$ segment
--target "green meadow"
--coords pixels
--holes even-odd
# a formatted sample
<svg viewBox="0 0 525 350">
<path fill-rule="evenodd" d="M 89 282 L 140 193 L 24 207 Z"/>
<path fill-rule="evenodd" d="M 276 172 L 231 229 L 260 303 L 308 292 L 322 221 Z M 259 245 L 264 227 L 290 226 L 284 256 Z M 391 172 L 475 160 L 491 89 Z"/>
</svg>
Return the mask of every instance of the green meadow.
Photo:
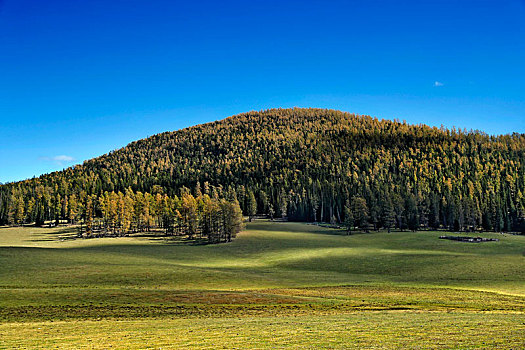
<svg viewBox="0 0 525 350">
<path fill-rule="evenodd" d="M 236 347 L 265 348 L 278 347 L 325 348 L 523 348 L 525 343 L 525 237 L 484 232 L 483 237 L 499 238 L 499 242 L 469 243 L 437 239 L 442 232 L 379 232 L 348 235 L 341 231 L 306 224 L 255 221 L 230 244 L 202 245 L 151 234 L 120 238 L 76 239 L 73 228 L 0 228 L 0 348 L 109 348 L 182 348 L 190 346 L 198 348 Z"/>
</svg>

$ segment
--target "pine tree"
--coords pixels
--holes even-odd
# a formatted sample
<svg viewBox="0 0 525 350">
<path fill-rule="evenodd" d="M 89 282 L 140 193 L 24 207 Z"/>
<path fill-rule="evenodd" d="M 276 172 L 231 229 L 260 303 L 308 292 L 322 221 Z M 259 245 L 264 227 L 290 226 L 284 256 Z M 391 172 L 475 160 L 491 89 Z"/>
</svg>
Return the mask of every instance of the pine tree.
<svg viewBox="0 0 525 350">
<path fill-rule="evenodd" d="M 388 230 L 388 233 L 390 233 L 392 228 L 395 226 L 395 214 L 393 206 L 391 201 L 388 197 L 383 203 L 382 212 L 382 218 L 384 227 Z"/>
<path fill-rule="evenodd" d="M 355 226 L 355 221 L 353 213 L 351 208 L 351 204 L 348 202 L 344 209 L 344 215 L 345 219 L 344 224 L 346 227 L 348 236 L 350 234 L 352 230 Z"/>
<path fill-rule="evenodd" d="M 253 216 L 255 216 L 257 213 L 257 203 L 253 192 L 252 191 L 248 191 L 247 196 L 247 202 L 248 200 L 247 209 L 247 215 L 249 216 L 249 220 L 251 223 Z"/>
<path fill-rule="evenodd" d="M 351 212 L 356 226 L 367 231 L 368 233 L 368 226 L 369 210 L 365 199 L 364 198 L 356 196 L 352 198 L 350 205 Z"/>
</svg>

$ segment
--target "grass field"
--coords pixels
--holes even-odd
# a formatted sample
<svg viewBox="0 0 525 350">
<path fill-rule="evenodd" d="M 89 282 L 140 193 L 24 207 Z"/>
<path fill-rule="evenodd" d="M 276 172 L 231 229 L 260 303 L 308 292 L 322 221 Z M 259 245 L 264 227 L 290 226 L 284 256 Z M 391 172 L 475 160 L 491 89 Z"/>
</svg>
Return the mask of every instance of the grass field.
<svg viewBox="0 0 525 350">
<path fill-rule="evenodd" d="M 154 236 L 77 240 L 69 228 L 0 228 L 0 348 L 25 347 L 106 348 L 110 346 L 135 348 L 220 347 L 265 347 L 448 348 L 452 347 L 475 348 L 525 348 L 525 237 L 487 233 L 482 236 L 499 238 L 500 242 L 468 243 L 438 239 L 440 232 L 405 232 L 344 235 L 340 231 L 299 223 L 277 223 L 256 220 L 233 243 L 216 245 L 191 245 L 177 240 Z"/>
</svg>

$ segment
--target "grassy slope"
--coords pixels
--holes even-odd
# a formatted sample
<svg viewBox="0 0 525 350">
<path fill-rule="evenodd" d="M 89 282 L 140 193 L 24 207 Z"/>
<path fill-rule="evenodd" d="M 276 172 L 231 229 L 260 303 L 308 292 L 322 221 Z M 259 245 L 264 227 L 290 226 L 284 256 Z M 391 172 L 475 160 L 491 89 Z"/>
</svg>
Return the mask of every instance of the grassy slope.
<svg viewBox="0 0 525 350">
<path fill-rule="evenodd" d="M 496 243 L 471 244 L 437 239 L 438 232 L 373 233 L 349 236 L 337 235 L 337 231 L 304 224 L 255 222 L 231 244 L 192 246 L 156 237 L 140 237 L 91 240 L 74 240 L 71 233 L 64 229 L 14 228 L 0 229 L 0 321 L 0 337 L 9 347 L 18 344 L 17 330 L 29 329 L 24 345 L 31 346 L 31 341 L 38 342 L 40 330 L 63 331 L 64 337 L 47 339 L 66 346 L 68 341 L 81 342 L 83 338 L 75 340 L 73 328 L 79 326 L 98 341 L 103 341 L 96 327 L 116 328 L 135 334 L 134 339 L 145 336 L 140 330 L 167 342 L 171 336 L 190 342 L 195 340 L 183 330 L 195 324 L 203 331 L 213 323 L 217 335 L 227 331 L 230 317 L 242 317 L 241 334 L 252 334 L 258 329 L 261 346 L 273 345 L 265 336 L 279 330 L 284 342 L 288 333 L 315 323 L 316 339 L 334 347 L 355 336 L 354 332 L 364 332 L 355 345 L 378 346 L 372 341 L 382 338 L 372 331 L 365 332 L 366 324 L 379 317 L 391 336 L 389 341 L 406 346 L 424 343 L 423 335 L 428 327 L 448 327 L 452 319 L 443 312 L 459 312 L 459 324 L 487 326 L 499 330 L 500 338 L 483 331 L 484 337 L 472 337 L 470 346 L 482 346 L 484 341 L 525 341 L 514 329 L 523 329 L 525 309 L 525 237 L 485 233 L 502 240 Z M 336 334 L 320 332 L 332 323 L 346 324 L 363 322 L 363 329 L 347 329 Z M 405 322 L 416 329 L 414 337 L 421 341 L 413 343 L 395 336 Z M 157 331 L 166 318 L 180 317 L 171 321 L 172 333 Z M 406 313 L 383 311 L 388 318 L 367 310 L 389 310 L 393 309 L 416 310 Z M 80 319 L 70 324 L 46 323 L 47 320 Z M 225 339 L 225 346 L 237 346 L 239 338 Z M 91 322 L 98 317 L 111 318 L 96 325 Z M 214 343 L 213 329 L 203 341 Z M 106 337 L 120 339 L 119 332 L 111 331 Z M 459 336 L 452 334 L 449 345 L 457 341 Z M 185 319 L 203 316 L 215 318 L 192 320 Z M 478 313 L 485 310 L 493 311 L 487 315 Z M 152 319 L 135 320 L 146 316 Z M 426 325 L 431 319 L 434 326 Z"/>
</svg>

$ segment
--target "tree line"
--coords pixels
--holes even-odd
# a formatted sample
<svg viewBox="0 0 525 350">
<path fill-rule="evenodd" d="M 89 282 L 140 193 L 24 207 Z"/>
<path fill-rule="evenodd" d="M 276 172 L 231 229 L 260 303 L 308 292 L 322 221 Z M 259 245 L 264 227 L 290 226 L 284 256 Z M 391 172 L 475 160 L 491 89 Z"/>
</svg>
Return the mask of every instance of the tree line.
<svg viewBox="0 0 525 350">
<path fill-rule="evenodd" d="M 289 220 L 346 223 L 369 229 L 391 228 L 416 230 L 434 228 L 462 231 L 468 230 L 525 231 L 525 134 L 491 136 L 482 132 L 414 125 L 396 120 L 385 120 L 330 110 L 293 108 L 244 113 L 219 121 L 156 135 L 76 166 L 32 179 L 0 186 L 0 224 L 12 224 L 26 219 L 22 213 L 30 211 L 43 198 L 51 204 L 39 205 L 38 217 L 47 221 L 55 216 L 57 199 L 84 193 L 99 196 L 104 193 L 132 191 L 156 193 L 156 187 L 172 198 L 183 187 L 206 193 L 216 192 L 219 198 L 236 199 L 246 215 L 264 214 L 270 217 L 283 217 Z"/>
<path fill-rule="evenodd" d="M 78 238 L 90 238 L 110 236 L 123 236 L 140 232 L 148 232 L 154 229 L 161 230 L 167 235 L 186 236 L 190 239 L 197 239 L 206 240 L 211 243 L 229 242 L 243 229 L 243 218 L 239 203 L 235 200 L 229 201 L 223 198 L 218 198 L 217 193 L 212 196 L 200 193 L 194 197 L 187 188 L 182 188 L 180 196 L 169 196 L 157 188 L 155 194 L 135 192 L 128 188 L 125 192 L 105 192 L 98 196 L 88 194 L 82 190 L 79 196 L 75 194 L 63 196 L 58 195 L 54 197 L 39 196 L 26 207 L 22 205 L 14 206 L 9 215 L 10 222 L 15 225 L 33 222 L 37 225 L 58 225 L 66 220 L 68 224 L 78 225 Z M 18 204 L 23 201 L 20 197 L 12 199 Z"/>
</svg>

